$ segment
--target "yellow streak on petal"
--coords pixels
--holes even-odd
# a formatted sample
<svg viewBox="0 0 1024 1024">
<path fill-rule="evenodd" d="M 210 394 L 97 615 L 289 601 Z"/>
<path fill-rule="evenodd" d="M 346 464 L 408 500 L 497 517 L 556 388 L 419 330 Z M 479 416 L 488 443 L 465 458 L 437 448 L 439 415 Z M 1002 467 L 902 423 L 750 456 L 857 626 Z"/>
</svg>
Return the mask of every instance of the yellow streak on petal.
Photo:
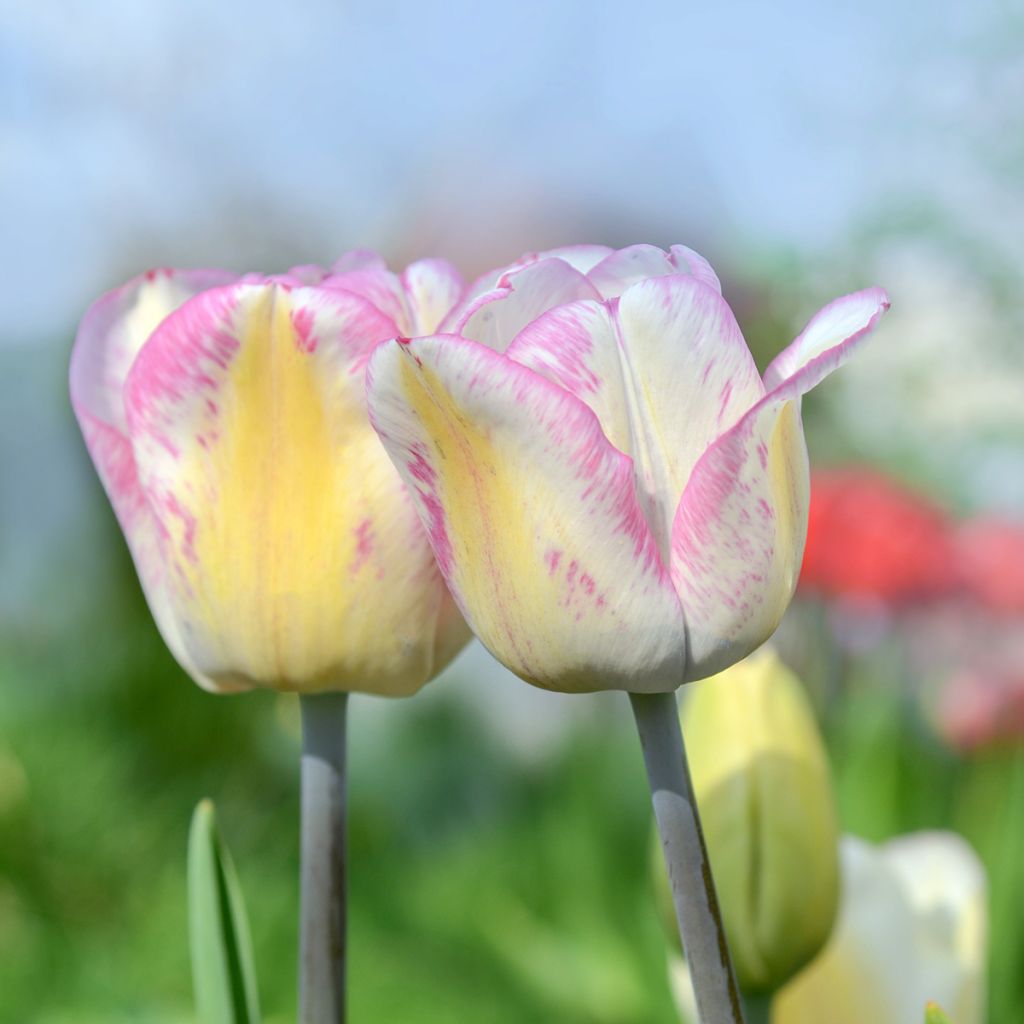
<svg viewBox="0 0 1024 1024">
<path fill-rule="evenodd" d="M 183 559 L 197 616 L 215 649 L 208 653 L 225 682 L 234 677 L 283 689 L 351 688 L 393 693 L 413 692 L 429 675 L 438 599 L 425 539 L 415 533 L 414 514 L 394 470 L 349 386 L 338 378 L 348 372 L 319 351 L 306 352 L 297 343 L 286 292 L 270 288 L 245 313 L 239 347 L 217 396 L 216 435 L 208 450 L 197 444 L 188 447 L 186 478 L 196 482 L 194 556 Z"/>
<path fill-rule="evenodd" d="M 559 514 L 559 497 L 546 488 L 541 472 L 525 473 L 517 463 L 514 439 L 499 437 L 468 417 L 433 370 L 406 358 L 401 360 L 400 381 L 404 395 L 436 454 L 430 461 L 437 475 L 432 488 L 444 510 L 446 533 L 451 546 L 452 568 L 449 583 L 479 638 L 500 661 L 532 684 L 564 690 L 593 690 L 594 676 L 574 654 L 576 638 L 586 630 L 585 620 L 592 611 L 592 601 L 567 587 L 566 572 L 574 557 L 570 527 Z M 549 571 L 548 552 L 558 552 L 557 571 Z"/>
</svg>

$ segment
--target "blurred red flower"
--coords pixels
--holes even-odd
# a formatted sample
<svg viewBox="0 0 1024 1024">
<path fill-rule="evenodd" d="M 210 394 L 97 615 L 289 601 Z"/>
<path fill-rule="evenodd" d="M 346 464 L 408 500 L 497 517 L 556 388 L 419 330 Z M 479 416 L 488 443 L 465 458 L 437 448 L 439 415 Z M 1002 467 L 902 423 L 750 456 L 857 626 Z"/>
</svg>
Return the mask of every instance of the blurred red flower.
<svg viewBox="0 0 1024 1024">
<path fill-rule="evenodd" d="M 808 534 L 800 581 L 802 590 L 861 604 L 901 605 L 917 600 L 939 597 L 951 591 L 956 583 L 951 526 L 941 508 L 879 472 L 858 467 L 814 472 L 812 479 Z"/>
</svg>

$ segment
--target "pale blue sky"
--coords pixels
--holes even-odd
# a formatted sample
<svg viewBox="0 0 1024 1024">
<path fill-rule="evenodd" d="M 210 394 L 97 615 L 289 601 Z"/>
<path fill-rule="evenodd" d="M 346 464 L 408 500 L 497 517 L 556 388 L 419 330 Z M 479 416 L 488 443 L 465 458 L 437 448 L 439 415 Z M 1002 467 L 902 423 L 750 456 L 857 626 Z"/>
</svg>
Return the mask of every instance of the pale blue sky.
<svg viewBox="0 0 1024 1024">
<path fill-rule="evenodd" d="M 0 1 L 0 205 L 4 251 L 0 293 L 7 314 L 0 341 L 31 341 L 68 331 L 93 296 L 146 264 L 225 263 L 239 268 L 281 258 L 324 259 L 352 244 L 379 246 L 401 257 L 437 247 L 468 263 L 509 257 L 524 246 L 589 234 L 596 240 L 679 240 L 740 248 L 751 244 L 834 248 L 857 221 L 893 195 L 933 200 L 956 216 L 991 219 L 994 235 L 1004 229 L 1011 201 L 992 166 L 1018 157 L 1024 87 L 1024 63 L 997 50 L 1015 37 L 1006 7 L 995 2 L 920 5 L 913 0 L 872 0 L 841 6 L 806 0 L 711 4 L 637 2 L 391 3 L 105 0 Z"/>
</svg>

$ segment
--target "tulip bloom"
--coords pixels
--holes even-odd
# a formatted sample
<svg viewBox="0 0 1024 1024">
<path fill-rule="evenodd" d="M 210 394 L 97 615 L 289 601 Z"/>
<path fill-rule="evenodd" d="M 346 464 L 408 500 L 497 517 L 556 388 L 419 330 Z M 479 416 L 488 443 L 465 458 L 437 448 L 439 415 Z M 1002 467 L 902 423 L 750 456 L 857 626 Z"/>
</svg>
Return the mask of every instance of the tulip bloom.
<svg viewBox="0 0 1024 1024">
<path fill-rule="evenodd" d="M 797 339 L 760 376 L 711 267 L 689 249 L 636 246 L 618 251 L 586 246 L 538 255 L 480 280 L 445 321 L 443 333 L 381 345 L 369 363 L 368 386 L 371 420 L 410 490 L 452 594 L 476 634 L 499 660 L 527 681 L 552 690 L 665 692 L 736 663 L 772 634 L 791 598 L 799 570 L 807 522 L 808 472 L 799 398 L 844 361 L 889 305 L 885 293 L 876 287 L 836 300 L 816 315 Z"/>
<path fill-rule="evenodd" d="M 200 685 L 216 692 L 265 687 L 309 693 L 330 690 L 407 694 L 419 688 L 451 658 L 469 635 L 447 593 L 409 495 L 370 426 L 364 405 L 363 370 L 375 344 L 402 332 L 431 332 L 465 289 L 457 273 L 444 261 L 421 261 L 397 277 L 371 254 L 351 253 L 329 272 L 306 266 L 277 277 L 235 276 L 219 271 L 151 271 L 99 299 L 83 318 L 72 356 L 70 394 L 85 441 L 126 537 L 157 626 L 177 659 Z"/>
</svg>

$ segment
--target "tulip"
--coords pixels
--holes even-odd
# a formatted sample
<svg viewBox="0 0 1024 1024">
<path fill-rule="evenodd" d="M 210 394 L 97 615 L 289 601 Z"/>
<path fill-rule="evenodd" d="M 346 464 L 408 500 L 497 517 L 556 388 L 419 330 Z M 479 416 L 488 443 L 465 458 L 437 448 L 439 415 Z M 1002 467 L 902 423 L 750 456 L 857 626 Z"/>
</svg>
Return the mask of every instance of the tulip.
<svg viewBox="0 0 1024 1024">
<path fill-rule="evenodd" d="M 844 836 L 840 845 L 842 892 L 839 916 L 831 938 L 820 955 L 777 994 L 771 1008 L 771 1024 L 903 1024 L 922 1020 L 929 1000 L 943 1006 L 956 1024 L 982 1024 L 984 1017 L 985 966 L 987 934 L 985 873 L 975 853 L 959 835 L 947 832 L 922 832 L 902 836 L 878 848 L 852 836 Z M 670 980 L 682 1018 L 696 1022 L 688 971 L 678 955 L 671 954 Z"/>
<path fill-rule="evenodd" d="M 808 471 L 799 399 L 846 359 L 889 306 L 883 290 L 868 289 L 830 303 L 760 376 L 709 264 L 689 249 L 636 246 L 617 251 L 584 246 L 531 256 L 477 281 L 435 334 L 381 345 L 370 360 L 367 381 L 371 419 L 411 492 L 450 590 L 472 629 L 493 654 L 520 677 L 540 687 L 572 693 L 616 688 L 630 691 L 673 885 L 677 913 L 707 1024 L 743 1019 L 685 761 L 673 693 L 681 683 L 721 671 L 758 647 L 776 627 L 796 587 L 807 521 Z"/>
<path fill-rule="evenodd" d="M 688 740 L 694 782 L 722 904 L 723 914 L 740 984 L 747 993 L 774 992 L 817 955 L 831 933 L 839 899 L 837 814 L 824 744 L 802 684 L 768 646 L 716 677 L 694 684 L 683 703 L 683 731 Z"/>
<path fill-rule="evenodd" d="M 774 630 L 791 598 L 799 570 L 807 521 L 808 470 L 799 412 L 799 397 L 844 361 L 889 305 L 884 292 L 873 288 L 837 300 L 821 311 L 761 377 L 709 267 L 681 250 L 668 256 L 649 246 L 607 254 L 584 273 L 559 256 L 543 256 L 500 275 L 499 284 L 448 317 L 452 332 L 381 345 L 369 363 L 368 386 L 373 424 L 411 490 L 452 593 L 476 634 L 498 659 L 530 683 L 561 691 L 670 692 L 684 682 L 721 671 L 759 646 Z M 654 276 L 653 254 L 659 254 L 662 276 Z"/>
<path fill-rule="evenodd" d="M 421 261 L 395 276 L 371 253 L 349 253 L 329 271 L 306 265 L 276 277 L 205 271 L 150 271 L 100 299 L 83 318 L 71 360 L 71 396 L 86 443 L 128 542 L 149 605 L 168 647 L 190 675 L 209 691 L 228 692 L 260 687 L 299 692 L 302 698 L 302 893 L 300 1019 L 305 1024 L 342 1019 L 344 1012 L 344 737 L 348 691 L 401 695 L 414 693 L 448 662 L 469 636 L 451 600 L 410 497 L 367 420 L 363 373 L 375 344 L 404 332 L 434 330 L 465 288 L 455 270 L 440 260 Z"/>
<path fill-rule="evenodd" d="M 71 399 L 87 445 L 127 539 L 160 633 L 179 662 L 202 687 L 224 692 L 259 686 L 306 693 L 333 690 L 399 695 L 416 691 L 454 655 L 468 635 L 448 595 L 407 492 L 370 427 L 365 410 L 361 373 L 375 344 L 402 331 L 433 328 L 461 291 L 457 274 L 440 260 L 413 264 L 400 279 L 367 260 L 305 286 L 309 267 L 276 278 L 236 278 L 221 272 L 156 271 L 140 276 L 100 299 L 87 313 L 78 332 L 71 365 Z"/>
</svg>

